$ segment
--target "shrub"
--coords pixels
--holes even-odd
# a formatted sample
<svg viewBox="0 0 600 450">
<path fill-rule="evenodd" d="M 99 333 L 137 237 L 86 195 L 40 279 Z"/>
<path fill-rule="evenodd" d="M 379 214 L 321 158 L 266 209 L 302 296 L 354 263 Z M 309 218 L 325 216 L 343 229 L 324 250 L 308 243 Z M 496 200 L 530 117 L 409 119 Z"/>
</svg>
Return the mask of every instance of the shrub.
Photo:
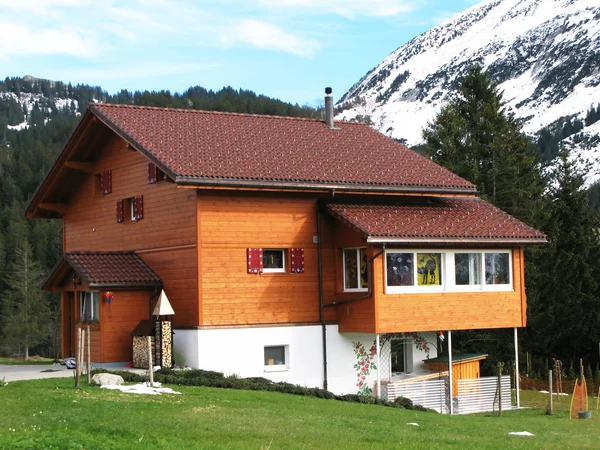
<svg viewBox="0 0 600 450">
<path fill-rule="evenodd" d="M 261 377 L 240 378 L 236 376 L 225 377 L 223 373 L 203 370 L 186 370 L 160 369 L 154 373 L 154 380 L 164 384 L 221 388 L 269 391 L 328 399 L 333 399 L 341 401 L 377 405 L 396 408 L 400 408 L 424 411 L 433 411 L 419 405 L 415 405 L 407 398 L 399 398 L 392 402 L 367 395 L 350 394 L 339 396 L 321 388 L 309 388 L 285 382 L 277 382 Z M 146 382 L 148 377 L 125 371 L 111 371 L 104 369 L 96 369 L 91 373 L 110 373 L 122 376 L 125 382 Z"/>
</svg>

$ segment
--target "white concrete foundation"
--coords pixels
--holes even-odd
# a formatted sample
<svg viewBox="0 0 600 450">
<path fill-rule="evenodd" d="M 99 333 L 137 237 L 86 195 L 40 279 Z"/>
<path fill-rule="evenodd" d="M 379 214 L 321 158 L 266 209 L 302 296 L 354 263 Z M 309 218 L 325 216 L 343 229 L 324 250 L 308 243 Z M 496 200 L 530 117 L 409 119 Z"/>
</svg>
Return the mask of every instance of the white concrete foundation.
<svg viewBox="0 0 600 450">
<path fill-rule="evenodd" d="M 185 355 L 187 365 L 193 368 L 218 371 L 228 375 L 235 374 L 241 377 L 264 377 L 277 382 L 282 381 L 309 387 L 323 387 L 322 327 L 318 325 L 302 326 L 231 328 L 195 330 L 174 330 L 174 348 Z M 328 390 L 337 394 L 369 393 L 374 389 L 377 379 L 377 371 L 370 366 L 378 361 L 375 349 L 375 334 L 339 333 L 337 325 L 327 325 Z M 286 360 L 285 365 L 265 365 L 265 346 L 285 346 Z M 415 366 L 420 368 L 422 356 L 419 352 L 415 352 Z"/>
</svg>

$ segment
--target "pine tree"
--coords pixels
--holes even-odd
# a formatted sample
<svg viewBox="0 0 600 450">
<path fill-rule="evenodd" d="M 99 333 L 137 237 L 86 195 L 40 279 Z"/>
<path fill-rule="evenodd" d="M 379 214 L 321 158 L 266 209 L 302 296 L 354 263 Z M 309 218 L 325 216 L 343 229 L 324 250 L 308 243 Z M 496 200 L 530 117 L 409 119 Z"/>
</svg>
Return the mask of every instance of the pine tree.
<svg viewBox="0 0 600 450">
<path fill-rule="evenodd" d="M 40 264 L 33 259 L 31 246 L 24 240 L 16 246 L 14 262 L 8 266 L 4 279 L 7 285 L 7 289 L 4 294 L 2 305 L 2 338 L 4 345 L 23 354 L 25 360 L 29 360 L 29 350 L 49 337 L 51 330 L 49 325 L 51 322 L 50 317 L 51 313 L 48 302 L 40 288 L 43 277 L 43 272 Z"/>
<path fill-rule="evenodd" d="M 520 124 L 513 116 L 502 109 L 502 95 L 499 91 L 496 82 L 479 66 L 472 66 L 459 83 L 456 95 L 441 111 L 423 132 L 427 153 L 433 160 L 477 185 L 482 197 L 509 213 L 529 223 L 535 222 L 540 211 L 540 198 L 543 192 L 544 186 L 540 170 L 540 164 L 534 148 L 527 137 L 522 133 Z"/>
<path fill-rule="evenodd" d="M 600 335 L 600 285 L 597 280 L 600 252 L 598 233 L 600 222 L 598 214 L 590 205 L 589 192 L 583 189 L 583 177 L 569 160 L 566 152 L 560 151 L 558 163 L 551 175 L 550 191 L 546 201 L 549 214 L 542 228 L 547 234 L 550 243 L 535 254 L 536 271 L 531 274 L 532 279 L 528 291 L 529 315 L 529 331 L 532 347 L 541 353 L 563 360 L 572 360 L 596 354 Z"/>
</svg>

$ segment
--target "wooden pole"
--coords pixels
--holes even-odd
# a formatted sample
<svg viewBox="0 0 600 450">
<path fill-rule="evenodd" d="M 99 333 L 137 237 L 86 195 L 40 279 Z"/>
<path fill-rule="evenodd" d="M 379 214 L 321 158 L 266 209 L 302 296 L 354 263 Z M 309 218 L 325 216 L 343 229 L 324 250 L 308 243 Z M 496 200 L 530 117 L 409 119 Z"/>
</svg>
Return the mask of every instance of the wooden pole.
<svg viewBox="0 0 600 450">
<path fill-rule="evenodd" d="M 87 383 L 91 385 L 91 339 L 90 326 L 88 323 L 87 330 L 87 357 L 86 361 Z"/>
<path fill-rule="evenodd" d="M 152 353 L 151 336 L 147 336 L 147 341 L 148 361 L 149 381 L 151 388 L 153 385 L 153 372 Z"/>
<path fill-rule="evenodd" d="M 448 341 L 448 361 L 449 383 L 449 413 L 451 416 L 454 412 L 453 401 L 453 376 L 452 353 L 452 333 L 449 329 L 447 333 Z"/>
<path fill-rule="evenodd" d="M 516 400 L 516 405 L 517 409 L 520 408 L 520 391 L 519 368 L 519 359 L 518 334 L 516 326 L 514 329 L 514 336 L 515 358 L 515 378 Z"/>
<path fill-rule="evenodd" d="M 79 378 L 80 360 L 80 356 L 81 334 L 81 328 L 77 327 L 76 353 L 75 356 L 75 387 L 78 388 L 79 386 Z"/>
<path fill-rule="evenodd" d="M 498 363 L 498 398 L 499 412 L 499 416 L 502 416 L 502 363 Z"/>
<path fill-rule="evenodd" d="M 552 370 L 549 370 L 548 376 L 549 390 L 549 399 L 547 411 L 547 415 L 553 415 L 553 385 L 552 387 L 553 382 L 552 377 Z"/>
<path fill-rule="evenodd" d="M 86 332 L 85 328 L 81 328 L 81 335 L 80 356 L 80 375 L 81 377 L 84 373 L 85 352 Z"/>
</svg>

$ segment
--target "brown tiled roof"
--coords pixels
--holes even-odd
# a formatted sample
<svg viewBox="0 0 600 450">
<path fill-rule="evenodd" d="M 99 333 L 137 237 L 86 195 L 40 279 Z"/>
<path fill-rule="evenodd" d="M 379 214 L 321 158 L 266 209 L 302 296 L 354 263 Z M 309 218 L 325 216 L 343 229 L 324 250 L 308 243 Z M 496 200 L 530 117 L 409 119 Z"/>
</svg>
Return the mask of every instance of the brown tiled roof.
<svg viewBox="0 0 600 450">
<path fill-rule="evenodd" d="M 161 279 L 133 252 L 70 252 L 64 254 L 63 258 L 84 281 L 88 283 L 89 287 L 106 288 L 125 287 L 158 287 L 162 285 Z"/>
<path fill-rule="evenodd" d="M 331 129 L 323 122 L 318 120 L 272 116 L 171 109 L 123 105 L 93 104 L 89 109 L 108 126 L 156 163 L 180 184 L 216 185 L 257 185 L 306 189 L 323 187 L 335 189 L 418 191 L 475 192 L 474 185 L 435 163 L 363 124 L 343 122 L 335 122 L 336 129 Z"/>
<path fill-rule="evenodd" d="M 421 197 L 394 203 L 380 204 L 329 204 L 328 209 L 331 214 L 365 234 L 370 242 L 427 242 L 438 243 L 451 242 L 542 243 L 546 242 L 546 236 L 480 198 L 432 197 Z"/>
</svg>

